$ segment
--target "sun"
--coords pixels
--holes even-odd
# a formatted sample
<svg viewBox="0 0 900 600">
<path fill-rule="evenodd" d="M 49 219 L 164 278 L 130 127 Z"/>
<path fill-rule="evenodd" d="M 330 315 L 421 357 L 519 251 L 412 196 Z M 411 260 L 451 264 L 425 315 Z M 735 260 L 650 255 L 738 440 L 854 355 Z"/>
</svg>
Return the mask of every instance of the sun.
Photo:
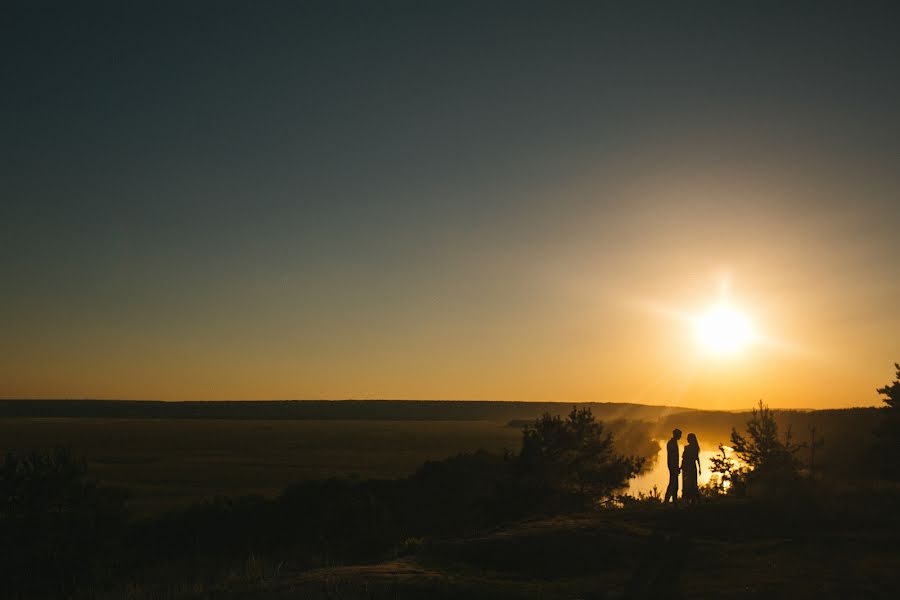
<svg viewBox="0 0 900 600">
<path fill-rule="evenodd" d="M 740 311 L 725 303 L 721 303 L 711 307 L 709 310 L 693 319 L 695 337 L 703 349 L 708 353 L 715 356 L 729 356 L 738 353 L 754 340 L 754 332 L 750 320 Z"/>
</svg>

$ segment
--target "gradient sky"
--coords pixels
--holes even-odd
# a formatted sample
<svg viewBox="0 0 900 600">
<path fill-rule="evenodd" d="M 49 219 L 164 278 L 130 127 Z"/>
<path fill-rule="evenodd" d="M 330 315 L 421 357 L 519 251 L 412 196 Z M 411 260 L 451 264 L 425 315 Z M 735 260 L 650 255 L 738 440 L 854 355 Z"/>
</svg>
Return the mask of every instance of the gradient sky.
<svg viewBox="0 0 900 600">
<path fill-rule="evenodd" d="M 890 381 L 900 354 L 900 43 L 900 15 L 891 3 L 681 2 L 677 3 L 383 2 L 162 2 L 54 3 L 5 2 L 0 23 L 0 397 L 182 399 L 401 398 L 644 402 L 718 408 L 751 407 L 760 397 L 773 406 L 830 407 L 879 404 L 874 388 Z M 764 340 L 725 360 L 701 354 L 683 317 L 714 303 L 725 280 L 731 300 L 752 318 Z"/>
</svg>

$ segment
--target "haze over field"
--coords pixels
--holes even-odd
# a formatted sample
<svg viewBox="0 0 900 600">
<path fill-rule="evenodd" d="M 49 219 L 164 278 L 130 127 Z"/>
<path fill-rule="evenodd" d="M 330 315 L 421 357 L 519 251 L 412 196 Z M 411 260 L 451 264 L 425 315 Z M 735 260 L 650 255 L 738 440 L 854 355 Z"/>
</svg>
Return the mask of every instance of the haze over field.
<svg viewBox="0 0 900 600">
<path fill-rule="evenodd" d="M 346 6 L 342 3 L 210 4 L 90 7 L 80 3 L 51 10 L 24 2 L 0 18 L 0 139 L 0 279 L 0 398 L 218 399 L 365 398 L 633 402 L 717 409 L 750 408 L 760 397 L 773 407 L 873 406 L 900 353 L 900 133 L 897 22 L 890 4 L 859 11 L 852 6 L 715 3 L 705 7 L 594 4 L 419 3 Z"/>
</svg>

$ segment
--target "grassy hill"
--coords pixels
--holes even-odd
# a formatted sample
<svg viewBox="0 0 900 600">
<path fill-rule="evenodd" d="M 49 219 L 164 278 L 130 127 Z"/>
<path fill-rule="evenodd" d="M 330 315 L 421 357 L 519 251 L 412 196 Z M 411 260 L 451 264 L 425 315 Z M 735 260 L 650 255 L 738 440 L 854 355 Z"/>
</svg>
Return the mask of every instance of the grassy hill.
<svg viewBox="0 0 900 600">
<path fill-rule="evenodd" d="M 774 517 L 763 507 L 747 502 L 733 501 L 704 505 L 692 510 L 675 511 L 653 506 L 532 520 L 456 539 L 424 541 L 401 550 L 397 557 L 378 563 L 338 566 L 293 572 L 288 565 L 249 564 L 245 572 L 233 574 L 230 581 L 188 597 L 269 600 L 293 598 L 317 599 L 472 598 L 528 599 L 697 598 L 891 598 L 900 583 L 900 559 L 893 540 L 897 530 L 895 520 L 887 527 L 871 519 L 843 524 L 837 515 L 810 528 L 808 521 Z"/>
</svg>

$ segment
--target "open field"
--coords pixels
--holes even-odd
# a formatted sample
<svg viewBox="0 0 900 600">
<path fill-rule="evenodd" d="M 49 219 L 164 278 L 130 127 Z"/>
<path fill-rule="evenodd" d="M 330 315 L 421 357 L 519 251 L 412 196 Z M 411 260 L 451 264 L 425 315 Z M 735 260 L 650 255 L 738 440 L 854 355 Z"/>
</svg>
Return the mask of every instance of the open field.
<svg viewBox="0 0 900 600">
<path fill-rule="evenodd" d="M 156 410 L 205 410 L 213 414 L 231 414 L 233 418 L 0 417 L 0 451 L 26 451 L 64 445 L 88 460 L 88 476 L 105 484 L 126 487 L 131 493 L 131 506 L 137 514 L 153 514 L 216 496 L 275 495 L 292 482 L 332 477 L 395 478 L 411 474 L 427 460 L 437 460 L 481 448 L 492 451 L 517 450 L 521 441 L 521 427 L 544 409 L 564 414 L 570 407 L 565 404 L 541 405 L 490 403 L 454 403 L 449 408 L 426 402 L 377 403 L 376 410 L 363 403 L 270 403 L 269 412 L 301 411 L 320 417 L 343 410 L 347 419 L 311 418 L 250 419 L 245 417 L 246 406 L 224 402 L 159 408 L 153 403 L 135 403 L 129 410 L 140 413 Z M 656 450 L 644 447 L 649 438 L 665 440 L 674 426 L 699 433 L 705 462 L 721 442 L 727 442 L 730 427 L 745 424 L 749 414 L 700 411 L 673 413 L 668 408 L 634 405 L 594 404 L 592 409 L 611 426 L 621 444 L 620 452 L 658 458 Z M 778 417 L 802 436 L 811 424 L 818 424 L 817 437 L 826 440 L 818 455 L 818 464 L 849 474 L 864 461 L 865 437 L 879 414 L 873 409 L 853 409 L 843 411 L 783 412 Z M 45 403 L 19 404 L 7 401 L 4 408 L 96 413 L 110 408 L 111 403 Z M 661 461 L 649 462 L 650 469 L 631 482 L 631 492 L 647 492 L 655 485 L 664 489 L 668 476 Z M 627 431 L 636 421 L 621 421 L 622 416 L 645 421 L 642 429 Z M 398 419 L 406 414 L 433 416 L 425 419 Z M 708 463 L 703 462 L 703 480 L 709 477 Z M 373 414 L 389 415 L 393 418 L 366 418 Z M 511 422 L 496 417 L 517 417 Z"/>
<path fill-rule="evenodd" d="M 811 425 L 829 441 L 817 456 L 818 478 L 805 474 L 789 484 L 789 492 L 757 497 L 708 496 L 700 506 L 673 510 L 648 497 L 596 505 L 582 515 L 563 505 L 525 503 L 541 497 L 541 488 L 529 487 L 498 456 L 476 454 L 445 460 L 456 454 L 521 448 L 521 427 L 531 419 L 323 419 L 24 417 L 0 418 L 0 451 L 26 452 L 66 445 L 88 461 L 88 478 L 130 490 L 130 512 L 117 493 L 85 495 L 86 500 L 39 529 L 30 520 L 35 503 L 16 504 L 17 497 L 44 499 L 40 488 L 22 487 L 7 505 L 8 548 L 25 548 L 24 559 L 6 569 L 9 586 L 38 591 L 50 589 L 28 573 L 62 551 L 72 577 L 91 586 L 86 598 L 163 598 L 416 598 L 585 598 L 682 596 L 687 597 L 844 597 L 857 591 L 869 597 L 888 597 L 896 587 L 896 484 L 864 474 L 859 454 L 845 450 L 856 441 L 863 451 L 880 414 L 871 408 L 840 411 L 789 411 L 779 413 L 780 423 L 802 433 Z M 748 414 L 692 411 L 643 420 L 605 419 L 622 453 L 659 456 L 657 443 L 672 425 L 696 431 L 703 441 L 704 477 L 715 442 L 748 418 Z M 665 460 L 658 460 L 630 484 L 635 493 L 665 482 Z M 94 570 L 93 557 L 102 557 L 105 570 Z M 439 461 L 405 479 L 429 459 Z M 599 408 L 617 415 L 614 405 Z M 852 479 L 839 477 L 851 467 Z M 52 467 L 48 483 L 58 479 Z M 209 504 L 200 500 L 227 497 Z"/>
<path fill-rule="evenodd" d="M 0 420 L 0 450 L 26 450 L 66 445 L 88 460 L 89 476 L 107 484 L 127 487 L 133 492 L 132 505 L 136 512 L 144 514 L 181 506 L 217 495 L 276 494 L 293 481 L 357 475 L 361 478 L 393 478 L 410 474 L 425 461 L 483 448 L 496 451 L 519 446 L 521 429 L 490 421 L 240 420 L 158 419 L 23 418 Z"/>
</svg>

